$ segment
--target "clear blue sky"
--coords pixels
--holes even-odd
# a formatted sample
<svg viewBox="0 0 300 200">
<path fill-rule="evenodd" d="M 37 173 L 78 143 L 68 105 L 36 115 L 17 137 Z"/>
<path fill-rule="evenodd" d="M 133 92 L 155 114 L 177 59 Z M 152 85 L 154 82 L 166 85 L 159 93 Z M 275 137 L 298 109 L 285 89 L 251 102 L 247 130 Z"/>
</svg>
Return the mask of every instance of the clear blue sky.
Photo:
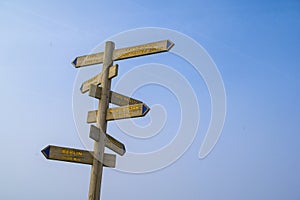
<svg viewBox="0 0 300 200">
<path fill-rule="evenodd" d="M 192 200 L 201 199 L 300 199 L 300 132 L 298 127 L 300 119 L 300 82 L 300 2 L 295 0 L 267 1 L 199 1 L 187 0 L 180 3 L 173 1 L 140 1 L 136 0 L 86 1 L 25 1 L 1 0 L 0 5 L 0 80 L 1 102 L 0 106 L 1 134 L 0 199 L 70 199 L 79 200 L 87 198 L 90 171 L 90 167 L 86 166 L 46 160 L 39 151 L 48 144 L 82 148 L 82 144 L 76 132 L 72 110 L 72 93 L 77 71 L 70 63 L 77 56 L 88 53 L 98 44 L 110 36 L 129 29 L 147 27 L 161 27 L 177 30 L 193 38 L 205 48 L 218 66 L 225 85 L 227 97 L 227 116 L 222 135 L 217 145 L 208 157 L 202 160 L 198 159 L 199 148 L 204 137 L 199 133 L 191 147 L 179 160 L 167 168 L 153 173 L 136 175 L 119 172 L 112 169 L 105 169 L 103 178 L 102 199 L 170 199 L 177 200 L 188 199 Z"/>
</svg>

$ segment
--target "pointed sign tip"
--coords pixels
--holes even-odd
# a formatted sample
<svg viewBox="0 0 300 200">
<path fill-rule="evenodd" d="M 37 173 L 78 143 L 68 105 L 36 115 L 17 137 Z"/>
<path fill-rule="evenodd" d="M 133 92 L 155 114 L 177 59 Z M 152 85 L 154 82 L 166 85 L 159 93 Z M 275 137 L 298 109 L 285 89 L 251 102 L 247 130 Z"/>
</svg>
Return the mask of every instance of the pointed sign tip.
<svg viewBox="0 0 300 200">
<path fill-rule="evenodd" d="M 145 115 L 149 112 L 150 108 L 145 104 L 143 104 L 142 110 L 142 114 Z"/>
<path fill-rule="evenodd" d="M 50 145 L 49 145 L 42 150 L 41 151 L 43 155 L 47 158 L 49 158 L 50 152 Z"/>
<path fill-rule="evenodd" d="M 84 89 L 83 83 L 80 88 L 81 93 L 83 94 L 87 91 L 85 90 Z"/>
<path fill-rule="evenodd" d="M 77 58 L 75 58 L 75 59 L 72 63 L 72 64 L 75 68 L 77 63 Z"/>
<path fill-rule="evenodd" d="M 169 50 L 175 45 L 171 40 L 167 40 L 167 49 Z"/>
</svg>

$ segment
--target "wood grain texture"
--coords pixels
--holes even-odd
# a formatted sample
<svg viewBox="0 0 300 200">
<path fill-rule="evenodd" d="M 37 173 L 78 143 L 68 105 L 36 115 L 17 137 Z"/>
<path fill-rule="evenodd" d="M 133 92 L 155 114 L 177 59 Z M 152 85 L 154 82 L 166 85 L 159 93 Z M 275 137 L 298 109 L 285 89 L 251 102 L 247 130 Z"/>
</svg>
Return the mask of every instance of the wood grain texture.
<svg viewBox="0 0 300 200">
<path fill-rule="evenodd" d="M 92 165 L 93 161 L 93 151 L 90 151 L 72 148 L 55 146 L 54 145 L 50 145 L 48 146 L 42 150 L 43 155 L 48 159 L 75 163 L 86 164 Z M 116 163 L 116 155 L 112 154 L 108 154 L 104 153 L 103 165 L 106 167 L 114 168 Z"/>
<path fill-rule="evenodd" d="M 163 41 L 159 41 L 140 45 L 123 48 L 114 50 L 113 55 L 113 60 L 115 61 L 130 58 L 159 53 L 169 51 L 174 45 L 173 41 L 167 40 L 161 40 Z M 104 59 L 104 53 L 102 52 L 98 53 L 87 55 L 77 57 L 72 63 L 76 68 L 81 67 L 102 63 Z"/>
</svg>

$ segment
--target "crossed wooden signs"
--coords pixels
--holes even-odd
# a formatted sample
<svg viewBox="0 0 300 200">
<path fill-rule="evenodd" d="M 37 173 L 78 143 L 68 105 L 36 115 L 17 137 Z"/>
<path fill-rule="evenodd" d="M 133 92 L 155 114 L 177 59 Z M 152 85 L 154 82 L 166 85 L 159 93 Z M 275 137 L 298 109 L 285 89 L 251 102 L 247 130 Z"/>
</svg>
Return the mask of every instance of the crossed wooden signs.
<svg viewBox="0 0 300 200">
<path fill-rule="evenodd" d="M 84 93 L 88 91 L 89 91 L 90 84 L 91 85 L 100 85 L 102 81 L 102 73 L 100 73 L 90 79 L 86 81 L 82 84 L 80 89 L 82 93 Z M 116 77 L 118 72 L 118 65 L 114 65 L 109 68 L 109 73 L 108 78 L 110 79 Z"/>
<path fill-rule="evenodd" d="M 120 107 L 108 108 L 106 118 L 107 121 L 114 120 L 139 117 L 145 116 L 148 113 L 150 109 L 147 105 L 140 101 L 123 95 L 112 91 L 110 91 L 109 99 L 110 103 L 121 106 Z M 96 141 L 100 140 L 101 136 L 105 138 L 105 146 L 109 148 L 120 155 L 124 155 L 125 151 L 125 145 L 118 141 L 108 134 L 103 133 L 100 129 L 93 125 L 91 125 L 90 132 L 90 138 Z M 89 96 L 99 99 L 101 98 L 102 88 L 92 84 L 89 88 Z M 88 111 L 87 123 L 96 123 L 97 116 L 98 114 L 98 110 Z"/>
<path fill-rule="evenodd" d="M 120 94 L 110 91 L 110 103 L 117 105 L 121 106 L 120 107 L 110 108 L 107 110 L 106 120 L 111 121 L 109 120 L 114 120 L 130 118 L 141 117 L 146 115 L 150 109 L 147 105 L 140 101 Z M 91 84 L 90 89 L 89 96 L 99 99 L 101 98 L 101 96 L 102 88 Z M 93 110 L 95 111 L 89 111 L 88 114 L 87 123 L 95 123 L 96 121 L 97 114 L 97 110 Z"/>
<path fill-rule="evenodd" d="M 112 91 L 110 91 L 109 99 L 111 103 L 121 107 L 108 108 L 106 118 L 106 120 L 113 120 L 138 117 L 141 117 L 146 115 L 150 109 L 146 104 L 140 101 L 123 95 Z M 83 150 L 78 149 L 49 145 L 41 151 L 47 159 L 64 161 L 69 162 L 93 165 L 94 152 Z M 113 61 L 157 53 L 169 51 L 174 45 L 170 40 L 164 40 L 162 41 L 154 42 L 146 44 L 114 50 L 113 53 Z M 90 138 L 96 141 L 100 140 L 100 138 L 104 138 L 105 146 L 120 155 L 124 155 L 126 151 L 125 145 L 106 133 L 101 132 L 101 130 L 92 124 L 90 130 Z M 82 93 L 89 91 L 89 96 L 99 99 L 101 98 L 102 87 L 98 87 L 102 82 L 102 73 L 99 74 L 84 82 L 80 89 Z M 103 63 L 104 52 L 94 54 L 76 57 L 72 63 L 76 68 L 96 64 Z M 114 168 L 116 164 L 116 155 L 105 153 L 102 161 L 104 166 Z M 109 68 L 108 78 L 111 79 L 118 75 L 118 65 L 114 65 Z M 92 123 L 96 122 L 97 115 L 97 111 L 89 111 L 87 122 Z"/>
</svg>

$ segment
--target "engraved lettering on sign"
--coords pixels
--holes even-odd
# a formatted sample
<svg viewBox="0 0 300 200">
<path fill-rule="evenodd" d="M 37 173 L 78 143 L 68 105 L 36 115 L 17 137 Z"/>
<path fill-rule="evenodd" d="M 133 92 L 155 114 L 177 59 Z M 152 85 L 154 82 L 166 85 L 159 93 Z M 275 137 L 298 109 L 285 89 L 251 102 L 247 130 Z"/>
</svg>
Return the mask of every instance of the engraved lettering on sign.
<svg viewBox="0 0 300 200">
<path fill-rule="evenodd" d="M 103 53 L 95 53 L 97 54 L 93 54 L 85 56 L 81 56 L 77 58 L 77 62 L 76 66 L 84 65 L 88 65 L 102 62 L 103 58 Z"/>
<path fill-rule="evenodd" d="M 126 51 L 129 51 L 118 56 L 118 59 L 126 58 L 128 57 L 132 57 L 140 55 L 155 53 L 155 52 L 163 50 L 162 48 L 154 48 L 148 47 L 150 48 L 138 49 L 133 48 L 131 49 L 126 49 Z"/>
<path fill-rule="evenodd" d="M 130 47 L 123 48 L 114 50 L 113 55 L 113 60 L 118 60 L 135 57 L 147 55 L 157 53 L 168 51 L 174 46 L 174 42 L 173 44 L 170 40 L 162 40 L 164 41 L 159 41 L 141 45 Z M 85 66 L 102 63 L 104 54 L 103 52 L 99 52 L 101 53 L 90 54 L 92 55 L 81 56 L 77 57 L 73 62 L 74 67 L 80 67 Z"/>
<path fill-rule="evenodd" d="M 72 155 L 77 156 L 83 156 L 83 152 L 79 151 L 71 150 L 67 149 L 63 149 L 61 150 L 62 154 Z"/>
</svg>

